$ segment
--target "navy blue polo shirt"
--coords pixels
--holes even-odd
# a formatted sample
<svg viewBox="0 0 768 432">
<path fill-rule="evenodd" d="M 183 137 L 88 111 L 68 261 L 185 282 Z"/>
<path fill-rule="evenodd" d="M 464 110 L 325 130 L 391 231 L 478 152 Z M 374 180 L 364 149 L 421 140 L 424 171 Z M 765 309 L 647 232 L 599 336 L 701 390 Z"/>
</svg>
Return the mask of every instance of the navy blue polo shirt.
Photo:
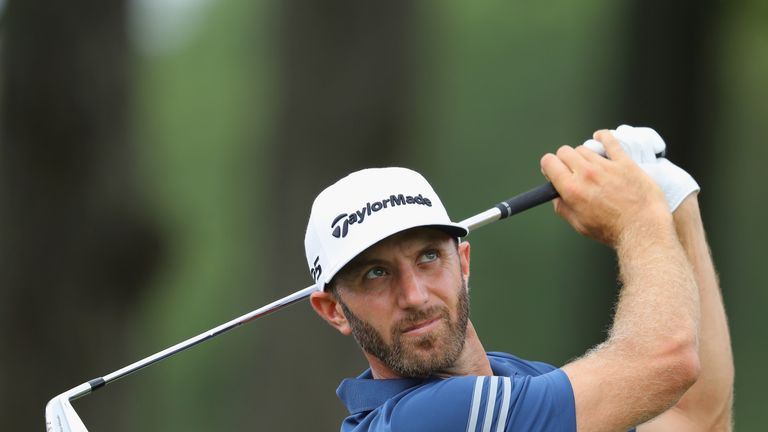
<svg viewBox="0 0 768 432">
<path fill-rule="evenodd" d="M 355 379 L 345 379 L 336 392 L 351 414 L 343 421 L 341 432 L 383 431 L 462 432 L 541 431 L 576 431 L 575 405 L 572 387 L 564 371 L 547 364 L 523 360 L 506 353 L 487 353 L 494 376 L 458 376 L 445 379 L 436 377 L 421 379 L 374 379 L 369 369 Z"/>
</svg>

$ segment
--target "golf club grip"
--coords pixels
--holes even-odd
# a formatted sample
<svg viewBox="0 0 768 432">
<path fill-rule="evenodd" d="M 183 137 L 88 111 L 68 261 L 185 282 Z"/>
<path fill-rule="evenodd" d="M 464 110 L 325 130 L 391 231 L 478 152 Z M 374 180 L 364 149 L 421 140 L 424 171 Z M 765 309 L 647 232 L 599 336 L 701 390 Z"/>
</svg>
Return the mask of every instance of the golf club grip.
<svg viewBox="0 0 768 432">
<path fill-rule="evenodd" d="M 501 202 L 495 207 L 502 213 L 499 219 L 503 219 L 534 207 L 560 196 L 550 181 L 539 186 Z"/>
</svg>

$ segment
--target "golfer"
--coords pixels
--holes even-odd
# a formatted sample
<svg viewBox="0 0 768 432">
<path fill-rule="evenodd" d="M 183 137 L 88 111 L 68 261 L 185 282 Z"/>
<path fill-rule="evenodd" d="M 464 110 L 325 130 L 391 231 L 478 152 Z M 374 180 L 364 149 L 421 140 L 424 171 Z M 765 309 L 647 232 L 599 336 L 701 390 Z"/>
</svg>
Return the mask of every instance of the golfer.
<svg viewBox="0 0 768 432">
<path fill-rule="evenodd" d="M 340 333 L 354 337 L 371 367 L 356 378 L 344 380 L 336 391 L 350 413 L 341 426 L 342 431 L 622 431 L 708 431 L 731 430 L 733 364 L 726 318 L 698 207 L 696 182 L 683 170 L 655 154 L 664 149 L 664 142 L 652 129 L 625 126 L 596 132 L 591 140 L 576 148 L 565 146 L 541 159 L 541 170 L 560 194 L 553 207 L 577 232 L 612 247 L 617 255 L 621 286 L 608 339 L 579 358 L 559 368 L 505 353 L 487 352 L 469 317 L 470 243 L 461 240 L 467 229 L 451 221 L 437 195 L 421 174 L 402 168 L 367 169 L 353 173 L 321 192 L 313 204 L 305 239 L 308 266 L 319 290 L 311 295 L 312 308 Z M 526 329 L 506 328 L 511 342 Z M 510 304 L 509 314 L 529 305 Z"/>
</svg>

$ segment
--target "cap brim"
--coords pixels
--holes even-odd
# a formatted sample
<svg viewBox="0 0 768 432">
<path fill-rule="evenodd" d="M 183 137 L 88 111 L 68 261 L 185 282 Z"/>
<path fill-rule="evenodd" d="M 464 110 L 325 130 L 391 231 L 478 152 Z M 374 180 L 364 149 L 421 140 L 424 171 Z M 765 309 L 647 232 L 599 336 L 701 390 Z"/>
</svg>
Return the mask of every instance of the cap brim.
<svg viewBox="0 0 768 432">
<path fill-rule="evenodd" d="M 437 225 L 427 225 L 427 227 L 431 227 L 439 229 L 444 231 L 453 236 L 458 237 L 463 237 L 467 236 L 469 232 L 466 227 L 464 227 L 458 224 L 452 224 L 448 225 L 441 224 Z"/>
</svg>

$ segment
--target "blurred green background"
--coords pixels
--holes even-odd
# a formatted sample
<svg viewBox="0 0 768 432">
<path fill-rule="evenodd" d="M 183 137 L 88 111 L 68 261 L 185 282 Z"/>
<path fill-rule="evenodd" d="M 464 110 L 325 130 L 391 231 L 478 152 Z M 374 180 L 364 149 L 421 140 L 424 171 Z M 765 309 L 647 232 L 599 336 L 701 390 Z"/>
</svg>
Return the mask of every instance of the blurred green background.
<svg viewBox="0 0 768 432">
<path fill-rule="evenodd" d="M 580 2 L 430 1 L 355 2 L 351 1 L 141 0 L 99 1 L 0 0 L 0 413 L 4 430 L 42 430 L 45 401 L 57 394 L 311 284 L 303 254 L 303 232 L 313 197 L 326 185 L 350 171 L 367 166 L 401 165 L 417 169 L 428 177 L 457 221 L 542 182 L 538 158 L 564 144 L 578 145 L 596 129 L 626 124 L 654 126 L 668 141 L 670 159 L 689 170 L 702 185 L 701 204 L 730 320 L 737 369 L 735 415 L 738 430 L 759 430 L 767 423 L 762 366 L 768 362 L 764 220 L 767 149 L 764 135 L 768 107 L 768 2 L 754 0 L 678 2 L 585 0 Z M 337 430 L 345 411 L 333 392 L 342 378 L 356 375 L 366 366 L 353 341 L 337 335 L 303 302 L 136 374 L 73 404 L 92 431 L 167 430 Z M 545 205 L 473 233 L 472 316 L 486 347 L 560 365 L 604 339 L 616 288 L 614 258 L 609 250 L 577 235 Z"/>
</svg>

